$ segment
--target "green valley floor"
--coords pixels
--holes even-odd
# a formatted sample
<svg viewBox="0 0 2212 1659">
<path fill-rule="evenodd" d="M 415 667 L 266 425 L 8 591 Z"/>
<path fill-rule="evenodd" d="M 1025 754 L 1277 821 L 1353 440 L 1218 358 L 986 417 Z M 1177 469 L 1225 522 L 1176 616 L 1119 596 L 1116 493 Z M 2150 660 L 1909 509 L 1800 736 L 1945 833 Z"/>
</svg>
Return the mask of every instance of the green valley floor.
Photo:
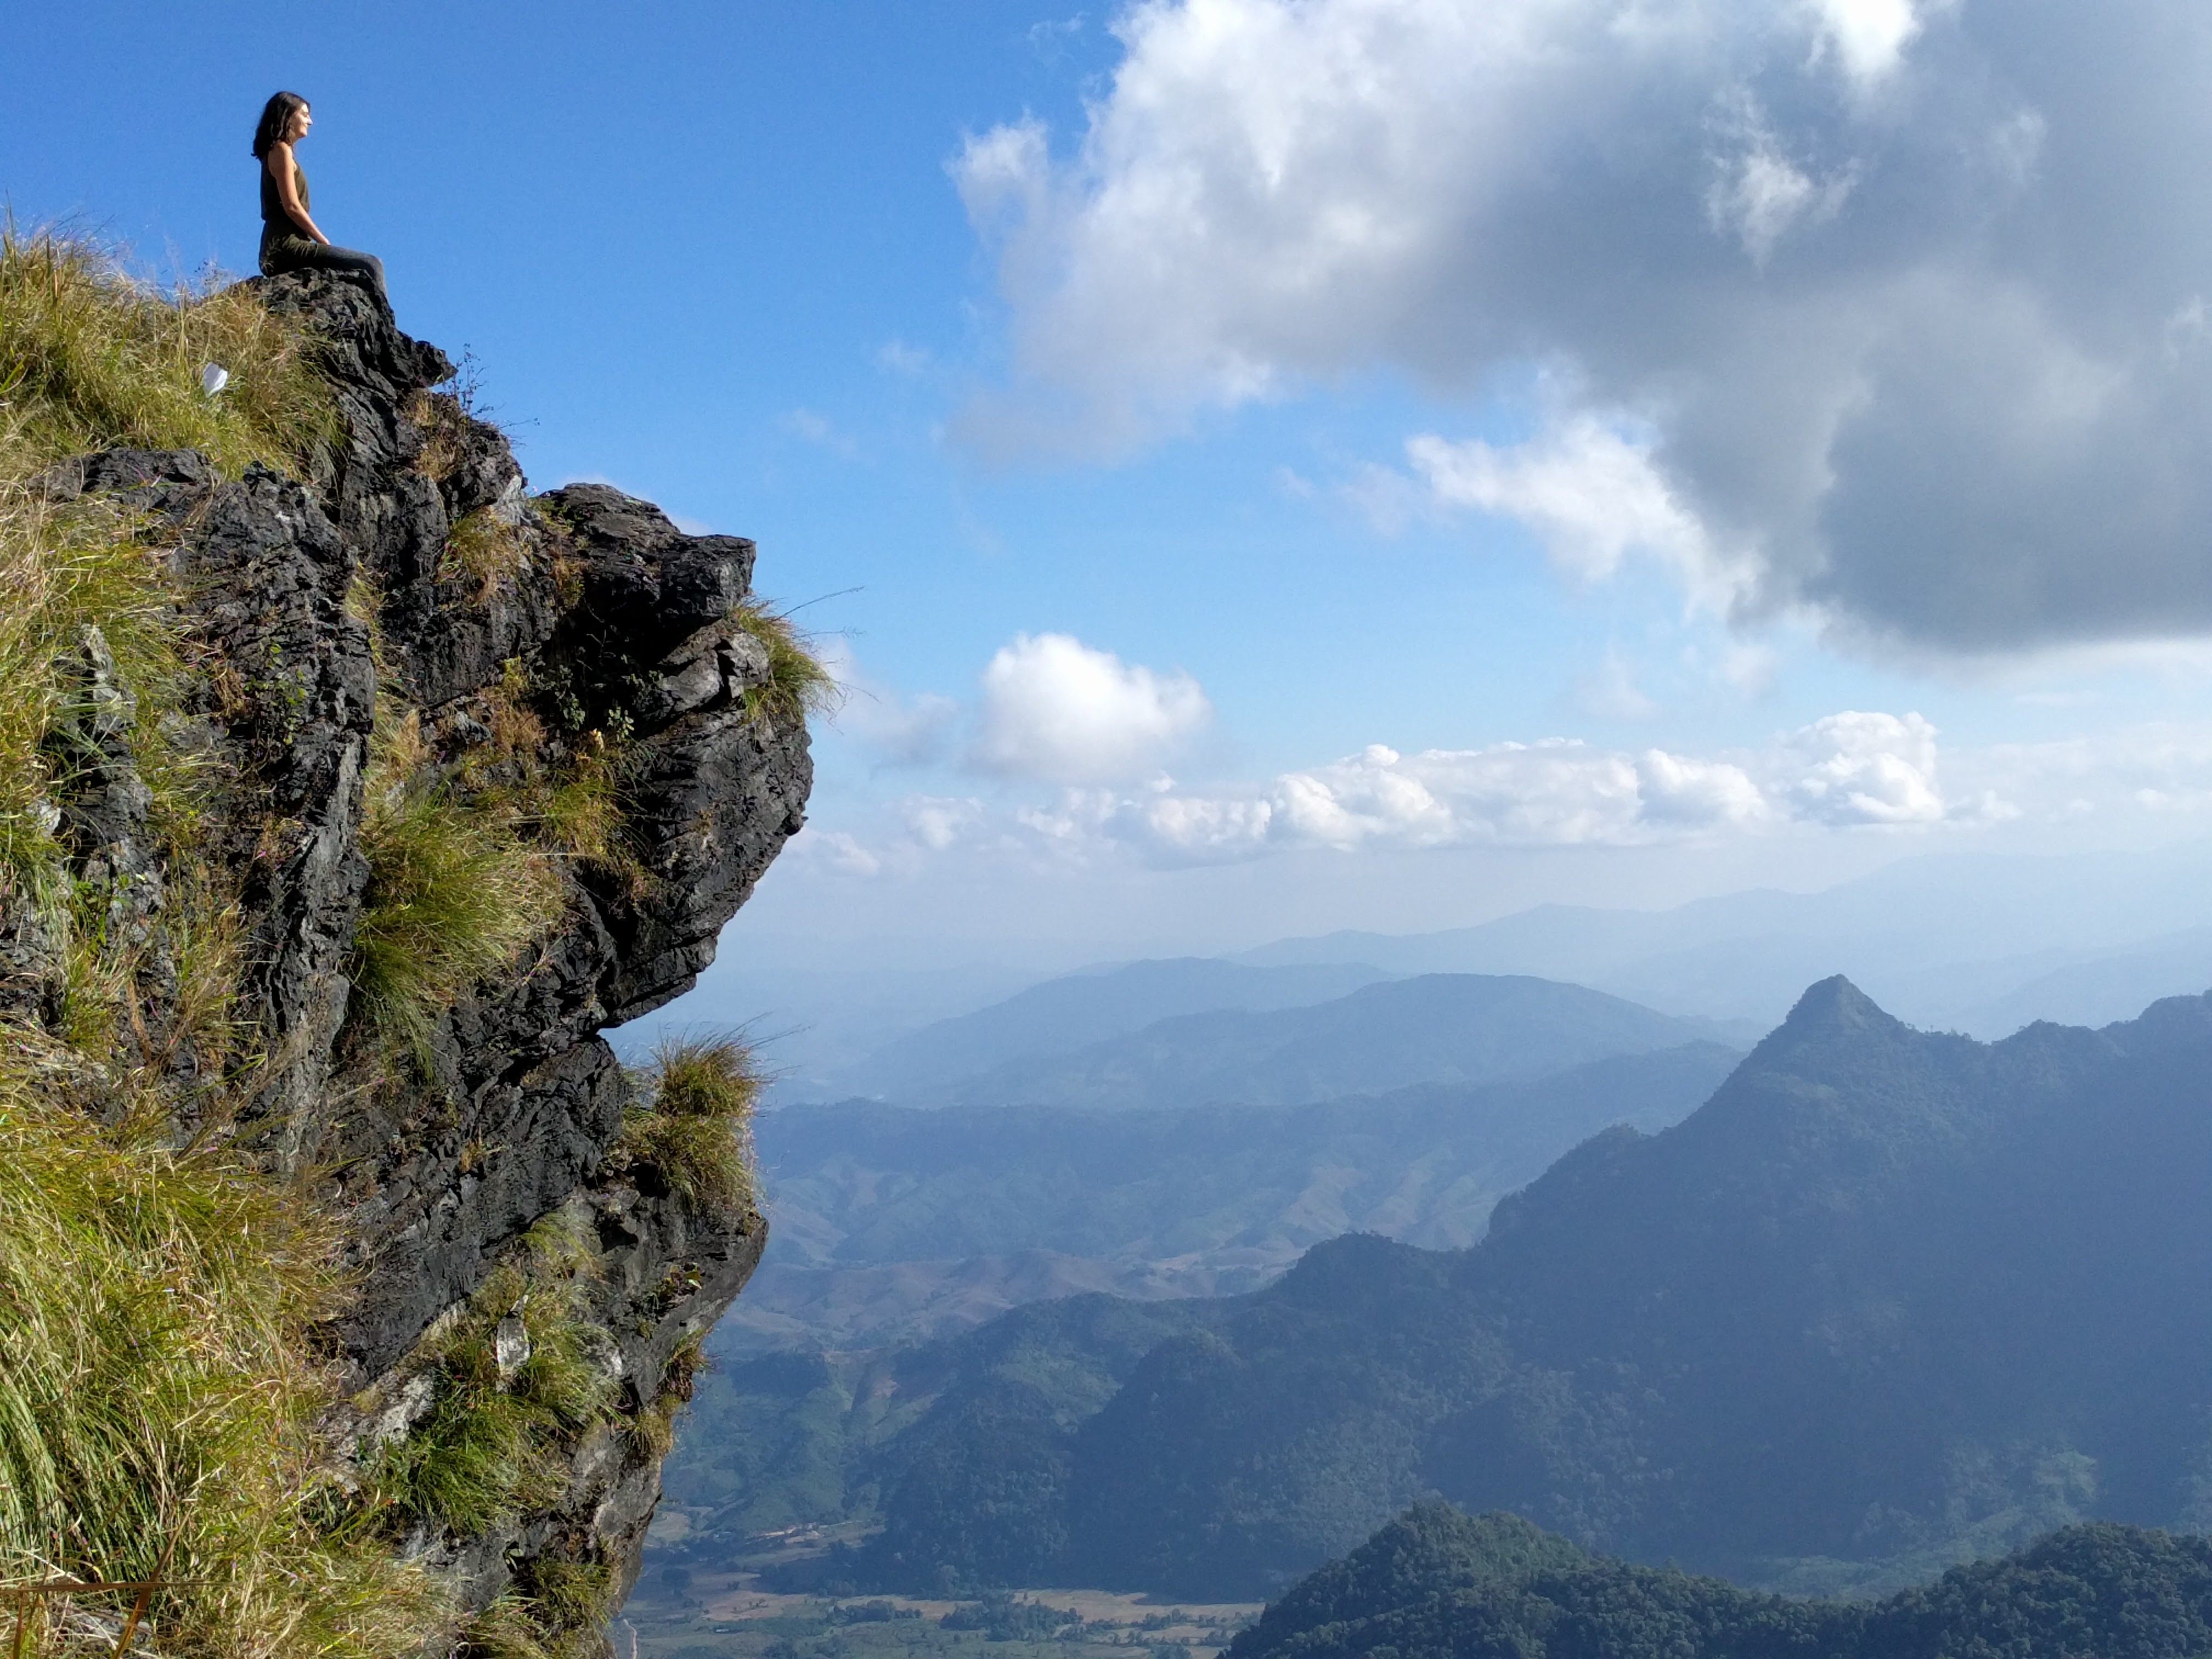
<svg viewBox="0 0 2212 1659">
<path fill-rule="evenodd" d="M 1202 1605 L 1091 1589 L 1027 1589 L 973 1601 L 905 1597 L 834 1597 L 771 1593 L 750 1572 L 674 1574 L 651 1573 L 628 1603 L 612 1633 L 618 1659 L 1217 1659 L 1234 1635 L 1261 1613 L 1259 1603 Z"/>
</svg>

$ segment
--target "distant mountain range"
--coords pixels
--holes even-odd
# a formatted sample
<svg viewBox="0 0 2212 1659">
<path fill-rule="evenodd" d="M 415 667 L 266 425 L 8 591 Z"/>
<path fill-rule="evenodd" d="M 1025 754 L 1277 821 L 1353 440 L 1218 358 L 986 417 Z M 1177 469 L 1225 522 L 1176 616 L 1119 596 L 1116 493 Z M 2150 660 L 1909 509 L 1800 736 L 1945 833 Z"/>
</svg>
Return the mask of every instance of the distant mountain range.
<svg viewBox="0 0 2212 1659">
<path fill-rule="evenodd" d="M 1416 934 L 1349 933 L 1279 940 L 1221 959 L 1173 958 L 1068 971 L 1005 959 L 928 961 L 879 940 L 863 951 L 794 940 L 723 952 L 690 998 L 613 1036 L 625 1054 L 642 1054 L 665 1026 L 745 1025 L 781 1075 L 777 1098 L 821 1101 L 859 1095 L 915 1103 L 1007 1061 L 1078 1048 L 1177 1013 L 1288 1006 L 1340 994 L 1370 979 L 1442 972 L 1531 975 L 1588 986 L 1665 1012 L 1771 1027 L 1799 986 L 1843 973 L 1909 1023 L 1996 1039 L 2037 1018 L 2094 1026 L 2118 1019 L 2160 998 L 2212 987 L 2212 845 L 2198 841 L 2147 852 L 2018 856 L 1942 854 L 1906 859 L 1819 893 L 1746 890 L 1652 912 L 1546 905 L 1477 927 Z M 1346 974 L 1344 980 L 1237 975 L 1237 968 Z"/>
<path fill-rule="evenodd" d="M 1006 1103 L 976 1079 L 1048 1056 L 1060 1056 L 1172 1018 L 1224 1010 L 1264 1012 L 1322 1003 L 1395 975 L 1356 962 L 1257 967 L 1212 958 L 1188 957 L 1142 962 L 1048 981 L 971 1013 L 939 1022 L 885 1045 L 840 1081 L 852 1093 L 921 1106 L 981 1097 L 986 1103 Z"/>
<path fill-rule="evenodd" d="M 2000 858 L 1954 853 L 1909 859 L 1818 893 L 1746 890 L 1650 913 L 1546 905 L 1477 927 L 1407 936 L 1352 932 L 1272 942 L 1232 958 L 1258 966 L 1358 962 L 1397 974 L 1451 972 L 1531 974 L 1597 988 L 1668 1012 L 1775 1023 L 1796 987 L 1842 973 L 1914 1024 L 2000 1038 L 2037 1018 L 2094 1025 L 2121 1018 L 2160 996 L 2196 993 L 2212 984 L 2212 885 L 2203 879 L 2211 853 L 2197 842 L 2152 853 Z"/>
<path fill-rule="evenodd" d="M 1231 1643 L 1226 1659 L 1361 1659 L 1388 1655 L 1455 1656 L 1455 1659 L 2173 1659 L 2212 1652 L 2212 1542 L 2108 1524 L 2068 1528 L 2008 1558 L 1976 1564 L 1879 1601 L 1787 1601 L 1674 1570 L 1654 1570 L 1593 1554 L 1508 1513 L 1469 1517 L 1439 1504 L 1419 1505 L 1352 1553 L 1296 1584 Z"/>
<path fill-rule="evenodd" d="M 715 1339 L 725 1354 L 791 1346 L 850 1348 L 965 1328 L 1020 1302 L 1096 1289 L 1151 1297 L 1248 1291 L 1284 1270 L 1310 1245 L 1346 1231 L 1373 1231 L 1425 1246 L 1462 1246 L 1480 1237 L 1493 1205 L 1585 1137 L 1613 1122 L 1657 1130 L 1693 1110 L 1741 1057 L 1736 1048 L 1698 1041 L 1650 1053 L 1610 1055 L 1535 1079 L 1482 1084 L 1424 1084 L 1384 1094 L 1288 1107 L 1219 1106 L 1166 1110 L 952 1107 L 927 1111 L 860 1101 L 763 1113 L 756 1133 L 775 1207 L 770 1254 Z M 1570 1003 L 1597 1009 L 1609 1024 L 1586 1029 L 1570 1048 L 1623 1036 L 1609 1001 L 1583 995 Z M 1554 1027 L 1500 1060 L 1522 1065 L 1562 1042 Z M 1631 1019 L 1627 1036 L 1680 1031 Z"/>
<path fill-rule="evenodd" d="M 1261 1011 L 1228 1007 L 1157 1020 L 1137 1030 L 1063 1052 L 1012 1060 L 940 1090 L 940 1097 L 968 1104 L 1041 1104 L 1136 1110 L 1212 1103 L 1297 1104 L 1430 1082 L 1477 1084 L 1537 1077 L 1610 1054 L 1646 1052 L 1694 1042 L 1725 1041 L 1747 1048 L 1759 1029 L 1664 1015 L 1598 991 L 1524 976 L 1437 974 L 1372 984 L 1331 1000 Z"/>
<path fill-rule="evenodd" d="M 813 1498 L 883 1521 L 872 1545 L 824 1568 L 882 1588 L 1079 1582 L 1215 1600 L 1269 1593 L 1359 1540 L 1423 1492 L 1526 1515 L 1583 1546 L 1803 1590 L 1899 1583 L 2085 1516 L 2191 1527 L 2212 1521 L 2212 1277 L 2196 1270 L 2212 1251 L 2212 999 L 2174 999 L 2101 1032 L 2039 1024 L 1994 1046 L 1904 1027 L 1841 979 L 1817 984 L 1699 1110 L 1658 1135 L 1607 1129 L 1498 1207 L 1480 1246 L 1443 1253 L 1356 1236 L 1317 1246 L 1275 1285 L 1248 1296 L 1148 1304 L 1094 1296 L 1018 1310 L 962 1337 L 847 1370 L 822 1359 L 784 1410 L 763 1413 L 767 1384 L 739 1366 L 719 1382 L 758 1415 L 736 1423 L 706 1394 L 687 1446 L 734 1446 L 756 1518 L 792 1468 L 811 1468 Z M 682 1449 L 669 1471 L 679 1504 L 726 1476 L 688 1467 Z"/>
</svg>

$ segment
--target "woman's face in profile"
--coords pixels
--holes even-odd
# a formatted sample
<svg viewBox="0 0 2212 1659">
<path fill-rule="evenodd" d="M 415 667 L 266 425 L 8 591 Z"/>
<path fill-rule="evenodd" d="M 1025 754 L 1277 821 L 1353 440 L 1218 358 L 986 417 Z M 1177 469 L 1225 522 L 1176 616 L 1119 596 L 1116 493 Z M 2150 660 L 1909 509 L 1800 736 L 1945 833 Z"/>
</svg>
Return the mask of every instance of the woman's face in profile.
<svg viewBox="0 0 2212 1659">
<path fill-rule="evenodd" d="M 286 129 L 285 137 L 287 142 L 296 142 L 306 136 L 313 123 L 310 106 L 303 104 L 294 113 Z"/>
</svg>

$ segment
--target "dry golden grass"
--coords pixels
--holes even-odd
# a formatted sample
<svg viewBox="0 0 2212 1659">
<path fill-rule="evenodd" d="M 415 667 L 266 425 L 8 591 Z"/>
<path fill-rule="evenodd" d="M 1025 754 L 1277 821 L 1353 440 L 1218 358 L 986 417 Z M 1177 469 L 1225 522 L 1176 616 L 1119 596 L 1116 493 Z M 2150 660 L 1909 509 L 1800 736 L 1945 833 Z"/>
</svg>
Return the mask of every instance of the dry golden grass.
<svg viewBox="0 0 2212 1659">
<path fill-rule="evenodd" d="M 489 507 L 475 510 L 451 526 L 440 562 L 440 575 L 447 580 L 465 576 L 477 584 L 476 604 L 485 605 L 522 569 L 529 551 L 521 533 Z"/>
<path fill-rule="evenodd" d="M 253 294 L 216 276 L 161 292 L 129 275 L 118 255 L 88 238 L 51 229 L 27 232 L 0 228 L 0 471 L 18 477 L 69 455 L 118 445 L 200 450 L 227 476 L 256 460 L 304 476 L 319 448 L 335 441 L 340 428 L 334 396 L 311 362 L 311 343 L 296 322 L 270 314 Z M 229 385 L 211 397 L 201 386 L 201 370 L 211 362 L 228 370 Z"/>
<path fill-rule="evenodd" d="M 404 406 L 404 413 L 422 434 L 422 444 L 413 463 L 416 471 L 438 483 L 453 476 L 464 451 L 466 432 L 465 413 L 452 394 L 425 390 L 414 395 Z"/>
</svg>

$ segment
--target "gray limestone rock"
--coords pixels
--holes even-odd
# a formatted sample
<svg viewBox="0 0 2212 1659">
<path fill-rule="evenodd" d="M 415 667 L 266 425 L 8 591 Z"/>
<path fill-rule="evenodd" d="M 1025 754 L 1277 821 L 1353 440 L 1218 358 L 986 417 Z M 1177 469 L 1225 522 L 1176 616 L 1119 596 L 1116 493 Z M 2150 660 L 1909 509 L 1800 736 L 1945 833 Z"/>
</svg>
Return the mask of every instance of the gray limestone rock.
<svg viewBox="0 0 2212 1659">
<path fill-rule="evenodd" d="M 757 1263 L 767 1226 L 758 1213 L 720 1217 L 638 1185 L 609 1163 L 631 1085 L 599 1031 L 678 996 L 714 957 L 717 935 L 802 819 L 812 775 L 804 723 L 749 714 L 744 694 L 767 679 L 767 653 L 732 617 L 750 591 L 752 543 L 684 533 L 655 507 L 599 485 L 573 485 L 532 501 L 504 438 L 440 387 L 453 373 L 443 354 L 401 333 L 369 290 L 346 278 L 314 273 L 256 282 L 264 302 L 310 325 L 345 428 L 301 481 L 256 467 L 225 481 L 198 453 L 118 449 L 65 462 L 39 481 L 54 502 L 110 496 L 145 518 L 177 578 L 179 615 L 200 672 L 163 735 L 196 757 L 213 798 L 198 854 L 238 892 L 247 1017 L 264 1052 L 249 1107 L 230 1131 L 274 1166 L 301 1173 L 343 1214 L 362 1291 L 330 1338 L 350 1370 L 355 1401 L 328 1427 L 341 1451 L 408 1435 L 431 1407 L 422 1346 L 538 1221 L 562 1211 L 597 1244 L 592 1310 L 611 1335 L 603 1363 L 631 1413 L 661 1401 L 672 1354 L 720 1317 Z M 614 741 L 627 758 L 622 802 L 634 870 L 563 863 L 564 918 L 513 970 L 468 988 L 437 1019 L 424 1066 L 379 1072 L 368 1061 L 347 975 L 370 871 L 361 848 L 364 782 L 380 696 L 418 711 L 424 737 L 453 779 L 492 756 L 492 729 L 519 694 L 554 756 Z M 159 939 L 169 880 L 144 832 L 147 793 L 133 755 L 134 695 L 97 633 L 78 650 L 52 823 L 80 879 L 109 882 L 120 921 Z M 535 1559 L 601 1561 L 626 1585 L 659 1492 L 658 1463 L 636 1436 L 600 1430 L 577 1448 L 569 1488 L 556 1503 L 482 1538 L 418 1538 L 409 1545 L 479 1605 L 531 1580 Z M 36 1008 L 49 994 L 54 947 L 28 897 L 0 885 L 0 1002 Z M 498 569 L 461 571 L 450 554 L 452 526 L 476 515 L 501 539 Z M 501 1370 L 524 1364 L 528 1339 L 501 1328 Z"/>
</svg>

